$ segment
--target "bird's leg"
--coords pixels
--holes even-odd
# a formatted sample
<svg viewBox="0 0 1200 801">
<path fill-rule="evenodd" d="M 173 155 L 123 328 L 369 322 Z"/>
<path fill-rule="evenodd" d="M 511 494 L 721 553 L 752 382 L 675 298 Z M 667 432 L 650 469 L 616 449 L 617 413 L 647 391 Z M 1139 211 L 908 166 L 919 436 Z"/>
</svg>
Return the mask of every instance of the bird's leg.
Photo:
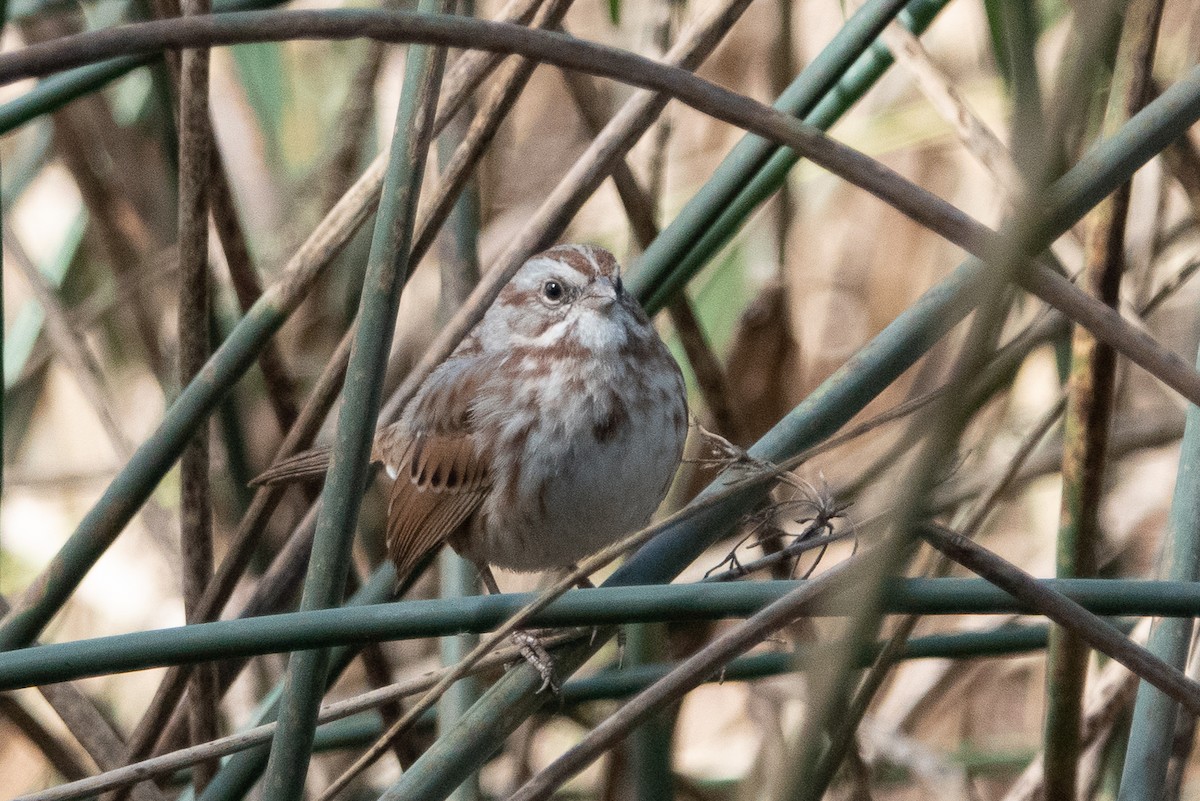
<svg viewBox="0 0 1200 801">
<path fill-rule="evenodd" d="M 523 657 L 541 676 L 543 683 L 537 692 L 542 692 L 549 688 L 556 696 L 560 691 L 554 675 L 553 659 L 536 635 L 524 629 L 512 632 L 511 638 Z M 489 594 L 500 594 L 500 590 L 489 565 L 484 562 L 476 562 L 476 567 L 483 583 Z"/>
<path fill-rule="evenodd" d="M 622 666 L 626 643 L 626 633 L 623 626 L 618 626 L 616 635 L 617 645 L 617 650 L 618 668 Z M 576 581 L 576 586 L 580 589 L 592 589 L 596 587 L 587 576 L 581 576 Z M 592 630 L 591 640 L 594 644 L 595 639 L 599 632 L 599 626 L 593 626 Z M 577 570 L 577 566 L 573 564 L 565 570 L 565 574 L 569 575 L 573 573 Z"/>
</svg>

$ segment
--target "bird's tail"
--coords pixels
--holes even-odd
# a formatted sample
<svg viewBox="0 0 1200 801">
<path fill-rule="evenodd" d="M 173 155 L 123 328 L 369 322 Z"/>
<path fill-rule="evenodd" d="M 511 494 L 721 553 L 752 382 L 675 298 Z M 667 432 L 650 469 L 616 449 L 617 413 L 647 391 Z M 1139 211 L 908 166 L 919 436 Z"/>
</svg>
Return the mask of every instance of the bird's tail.
<svg viewBox="0 0 1200 801">
<path fill-rule="evenodd" d="M 251 481 L 250 486 L 270 485 L 316 479 L 324 476 L 329 465 L 331 448 L 323 447 L 302 452 L 278 462 Z"/>
</svg>

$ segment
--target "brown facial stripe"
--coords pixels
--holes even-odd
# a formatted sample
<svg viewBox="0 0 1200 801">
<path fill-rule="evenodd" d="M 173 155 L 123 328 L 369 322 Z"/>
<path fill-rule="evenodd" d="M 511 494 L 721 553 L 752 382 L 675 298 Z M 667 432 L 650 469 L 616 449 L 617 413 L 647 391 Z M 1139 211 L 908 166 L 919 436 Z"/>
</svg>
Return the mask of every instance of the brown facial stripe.
<svg viewBox="0 0 1200 801">
<path fill-rule="evenodd" d="M 521 290 L 511 281 L 501 290 L 495 302 L 499 306 L 521 306 L 528 298 L 528 293 Z"/>
<path fill-rule="evenodd" d="M 521 345 L 513 348 L 510 352 L 510 359 L 517 363 L 529 358 L 541 362 L 550 362 L 560 359 L 575 362 L 579 362 L 589 360 L 595 356 L 594 351 L 582 344 L 577 337 L 568 332 L 566 335 L 552 342 L 538 345 Z"/>
<path fill-rule="evenodd" d="M 593 246 L 590 246 L 594 258 L 600 266 L 601 274 L 610 277 L 616 276 L 620 270 L 619 264 L 613 254 L 605 249 Z"/>
<path fill-rule="evenodd" d="M 617 272 L 619 268 L 614 256 L 608 250 L 592 245 L 573 246 L 567 245 L 558 245 L 544 252 L 538 256 L 560 261 L 578 271 L 586 277 L 593 279 L 597 277 L 613 277 Z M 586 253 L 581 252 L 580 248 L 586 248 L 598 266 L 594 266 Z"/>
</svg>

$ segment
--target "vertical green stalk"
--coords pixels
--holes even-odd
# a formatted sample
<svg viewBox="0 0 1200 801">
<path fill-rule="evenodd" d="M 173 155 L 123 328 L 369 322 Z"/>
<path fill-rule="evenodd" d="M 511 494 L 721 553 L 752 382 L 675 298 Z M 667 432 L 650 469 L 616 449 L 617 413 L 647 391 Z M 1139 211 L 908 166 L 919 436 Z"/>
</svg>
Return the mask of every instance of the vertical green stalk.
<svg viewBox="0 0 1200 801">
<path fill-rule="evenodd" d="M 669 801 L 675 797 L 672 749 L 673 738 L 678 712 L 678 704 L 671 704 L 634 729 L 629 738 L 630 772 L 636 792 L 635 801 Z M 666 625 L 662 623 L 643 623 L 627 627 L 628 635 L 627 647 L 630 664 L 634 666 L 665 662 L 669 659 L 666 650 Z"/>
<path fill-rule="evenodd" d="M 1011 128 L 1013 134 L 1011 147 L 1013 160 L 1028 185 L 1040 186 L 1046 178 L 1047 157 L 1045 119 L 1039 76 L 1035 57 L 1038 38 L 1037 13 L 1032 0 L 985 0 L 997 63 L 1008 87 L 1013 106 Z"/>
<path fill-rule="evenodd" d="M 439 298 L 439 318 L 445 320 L 464 303 L 479 279 L 478 233 L 481 213 L 478 182 L 473 177 L 467 180 L 442 229 L 440 242 L 441 282 Z M 479 594 L 479 581 L 475 566 L 449 549 L 444 549 L 439 558 L 441 593 L 443 598 L 472 596 Z M 452 728 L 479 698 L 481 689 L 477 677 L 469 675 L 450 687 L 438 703 L 437 729 L 440 734 Z M 449 121 L 438 140 L 438 160 L 444 176 L 456 150 L 464 140 L 476 112 L 475 103 L 468 101 L 461 112 Z M 457 665 L 478 643 L 478 634 L 460 634 L 441 638 L 440 646 L 442 665 Z M 478 772 L 468 775 L 451 796 L 452 801 L 480 801 L 483 797 Z M 459 0 L 459 14 L 474 15 L 474 0 Z"/>
<path fill-rule="evenodd" d="M 1109 429 L 1115 399 L 1116 353 L 1079 326 L 1074 330 L 1064 438 L 1061 520 L 1056 553 L 1056 574 L 1061 577 L 1091 577 L 1098 570 L 1099 522 Z M 1044 758 L 1045 792 L 1049 798 L 1075 798 L 1077 791 L 1077 769 L 1081 746 L 1082 705 L 1090 651 L 1080 638 L 1057 625 L 1052 628 L 1047 658 L 1046 706 Z M 1162 0 L 1136 0 L 1127 12 L 1103 127 L 1104 135 L 1112 135 L 1145 103 L 1162 9 Z M 1130 201 L 1130 185 L 1127 181 L 1093 210 L 1087 221 L 1084 275 L 1079 284 L 1108 305 L 1117 307 L 1124 264 L 1124 229 Z"/>
<path fill-rule="evenodd" d="M 478 594 L 478 578 L 474 565 L 449 549 L 444 549 L 440 557 L 441 594 L 442 598 L 463 597 Z M 439 736 L 452 729 L 478 699 L 480 695 L 480 686 L 477 677 L 468 676 L 451 686 L 442 697 L 437 707 Z M 441 663 L 448 666 L 458 664 L 478 643 L 479 635 L 462 634 L 441 638 Z M 452 801 L 480 801 L 483 797 L 478 773 L 471 773 L 450 797 Z"/>
<path fill-rule="evenodd" d="M 1118 797 L 1119 801 L 1167 797 L 1167 775 L 1179 706 L 1143 682 L 1138 689 Z M 1189 404 L 1181 449 L 1178 471 L 1161 571 L 1169 578 L 1186 581 L 1200 581 L 1200 477 L 1196 474 L 1200 464 L 1200 408 Z M 1186 665 L 1193 624 L 1191 620 L 1160 619 L 1151 633 L 1148 646 L 1151 652 L 1168 663 L 1182 669 Z M 1153 20 L 1152 29 L 1143 31 L 1142 37 L 1153 37 L 1159 24 L 1144 7 L 1151 6 L 1153 11 L 1161 14 L 1161 1 L 1140 0 L 1135 4 L 1136 14 L 1130 14 L 1126 25 L 1144 27 Z M 1148 60 L 1139 65 L 1148 73 Z"/>
<path fill-rule="evenodd" d="M 445 58 L 445 48 L 414 47 L 409 49 L 403 90 L 358 315 L 358 329 L 351 352 L 337 432 L 301 604 L 302 610 L 326 608 L 339 604 L 344 589 L 356 519 L 369 475 L 368 460 L 381 401 L 382 386 L 401 290 L 408 276 L 412 234 Z M 291 657 L 280 706 L 279 727 L 273 739 L 264 795 L 270 801 L 291 801 L 302 797 L 318 709 L 329 669 L 329 650 L 295 652 Z M 419 11 L 431 12 L 447 3 L 421 0 Z"/>
</svg>

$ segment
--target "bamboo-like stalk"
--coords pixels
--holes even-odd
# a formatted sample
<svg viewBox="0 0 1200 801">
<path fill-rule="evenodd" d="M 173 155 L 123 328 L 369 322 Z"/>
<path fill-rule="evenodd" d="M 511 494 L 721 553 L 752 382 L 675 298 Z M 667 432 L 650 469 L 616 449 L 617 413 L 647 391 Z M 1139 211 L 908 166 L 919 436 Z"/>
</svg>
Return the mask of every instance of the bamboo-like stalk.
<svg viewBox="0 0 1200 801">
<path fill-rule="evenodd" d="M 387 603 L 372 599 L 353 608 L 284 613 L 234 621 L 223 621 L 46 645 L 0 654 L 0 690 L 162 666 L 368 642 L 444 636 L 461 631 L 480 633 L 492 630 L 537 597 L 531 593 Z M 794 581 L 754 581 L 602 588 L 569 592 L 530 620 L 537 627 L 605 626 L 619 622 L 699 621 L 750 615 L 803 583 Z M 1200 617 L 1200 590 L 1194 583 L 1161 580 L 1042 579 L 1038 584 L 1098 615 L 1154 615 L 1168 617 Z M 976 579 L 898 579 L 884 586 L 883 607 L 889 614 L 948 615 L 1026 613 L 1036 608 Z M 832 596 L 819 612 L 823 616 L 845 616 L 857 608 L 853 593 Z"/>
<path fill-rule="evenodd" d="M 324 491 L 301 606 L 304 611 L 337 606 L 343 593 L 359 508 L 369 475 L 368 461 L 382 398 L 382 380 L 393 335 L 400 296 L 410 270 L 410 252 L 425 163 L 432 136 L 446 53 L 444 48 L 414 47 L 409 50 L 388 167 L 385 177 L 357 320 L 358 328 L 349 361 L 334 450 Z M 285 801 L 302 796 L 317 713 L 329 671 L 329 651 L 315 650 L 292 653 L 280 706 L 279 726 L 274 737 L 264 783 L 266 798 Z M 446 10 L 451 4 L 446 0 L 420 0 L 421 11 Z"/>
<path fill-rule="evenodd" d="M 985 0 L 994 52 L 1000 72 L 1008 87 L 1013 106 L 1012 123 L 1012 157 L 1020 175 L 1038 187 L 1047 180 L 1048 144 L 1041 86 L 1036 58 L 1038 34 L 1037 11 L 1032 0 Z"/>
<path fill-rule="evenodd" d="M 1086 329 L 1074 330 L 1067 408 L 1064 425 L 1063 488 L 1055 570 L 1060 577 L 1088 577 L 1098 570 L 1099 511 L 1102 501 L 1108 434 L 1115 401 L 1116 354 L 1107 344 L 1098 342 Z M 1047 667 L 1044 767 L 1047 797 L 1055 798 L 1075 798 L 1083 702 L 1089 650 L 1076 634 L 1052 628 Z M 1138 0 L 1125 9 L 1125 18 L 1103 131 L 1110 136 L 1141 108 L 1147 98 L 1162 9 L 1162 0 Z M 1130 185 L 1127 181 L 1093 209 L 1086 220 L 1087 227 L 1083 287 L 1114 309 L 1119 302 L 1121 277 L 1125 267 L 1125 228 L 1130 200 Z"/>
<path fill-rule="evenodd" d="M 468 178 L 442 229 L 439 251 L 440 268 L 439 316 L 442 320 L 464 303 L 480 277 L 478 243 L 481 211 L 478 180 Z M 475 567 L 467 560 L 445 547 L 439 557 L 439 589 L 442 598 L 468 597 L 480 594 L 480 583 Z M 471 676 L 460 681 L 443 696 L 437 707 L 437 727 L 440 732 L 454 725 L 479 697 L 481 688 L 478 678 Z M 452 164 L 458 148 L 466 140 L 477 112 L 474 102 L 467 102 L 462 113 L 451 120 L 436 142 L 439 166 L 444 176 Z M 442 638 L 439 643 L 442 665 L 453 666 L 478 644 L 478 636 L 464 633 Z M 479 774 L 473 774 L 456 789 L 449 801 L 482 801 L 483 797 Z M 457 12 L 473 16 L 476 8 L 473 0 L 460 0 Z M 396 714 L 383 719 L 384 729 L 400 717 Z"/>
<path fill-rule="evenodd" d="M 179 54 L 179 180 L 178 225 L 180 270 L 178 304 L 179 360 L 180 386 L 185 386 L 195 379 L 210 355 L 209 325 L 210 303 L 208 243 L 210 153 L 214 146 L 209 119 L 209 51 L 202 49 L 188 49 Z M 209 426 L 200 426 L 181 456 L 180 544 L 182 559 L 182 589 L 187 622 L 203 622 L 197 611 L 213 573 L 212 513 L 209 473 Z M 195 671 L 190 687 L 190 742 L 197 745 L 217 737 L 217 693 L 215 665 L 204 665 Z M 182 0 L 181 12 L 186 15 L 211 13 L 210 0 Z M 216 770 L 215 762 L 197 765 L 194 780 L 197 790 L 202 790 Z"/>
<path fill-rule="evenodd" d="M 1179 706 L 1142 682 L 1138 687 L 1118 797 L 1119 801 L 1130 801 L 1134 799 L 1166 797 L 1167 770 Z M 1189 405 L 1180 453 L 1178 470 L 1160 572 L 1175 579 L 1195 582 L 1199 576 L 1200 554 L 1200 487 L 1195 472 L 1200 462 L 1200 407 Z M 1180 668 L 1186 666 L 1193 625 L 1160 619 L 1151 632 L 1148 649 L 1168 663 Z M 1158 3 L 1150 4 L 1151 8 L 1143 0 L 1134 6 L 1141 12 L 1135 19 L 1140 27 L 1156 21 L 1152 13 Z M 1181 143 L 1175 151 L 1174 161 L 1190 162 L 1194 154 L 1190 145 Z M 1188 180 L 1184 186 L 1191 198 L 1193 193 Z M 1143 37 L 1152 37 L 1156 31 L 1143 31 Z"/>
</svg>

